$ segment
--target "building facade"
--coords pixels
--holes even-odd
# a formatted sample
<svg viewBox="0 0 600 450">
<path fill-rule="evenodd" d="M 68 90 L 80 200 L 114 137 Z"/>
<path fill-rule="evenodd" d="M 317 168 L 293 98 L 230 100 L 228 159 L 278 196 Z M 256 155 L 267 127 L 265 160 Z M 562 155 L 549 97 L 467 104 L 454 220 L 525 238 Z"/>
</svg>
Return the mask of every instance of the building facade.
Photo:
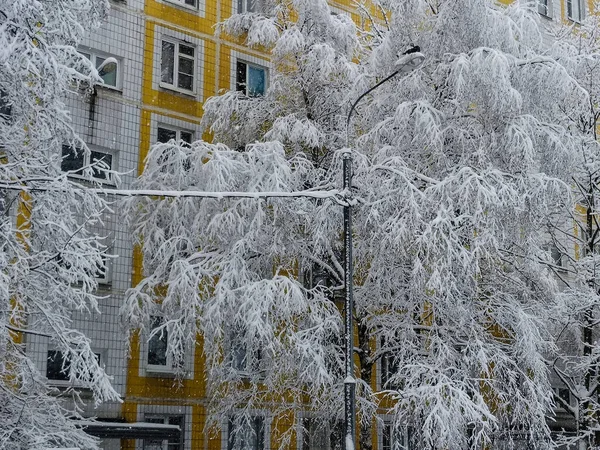
<svg viewBox="0 0 600 450">
<path fill-rule="evenodd" d="M 68 99 L 76 130 L 92 150 L 91 158 L 101 159 L 120 175 L 120 187 L 126 190 L 142 171 L 145 158 L 153 144 L 174 139 L 190 142 L 203 137 L 199 125 L 204 100 L 224 90 L 244 90 L 247 95 L 259 95 L 269 88 L 269 55 L 247 47 L 240 41 L 215 34 L 216 25 L 233 13 L 252 12 L 261 5 L 255 0 L 111 0 L 111 10 L 106 24 L 85 40 L 79 51 L 99 67 L 109 56 L 117 59 L 117 69 L 104 77 L 105 84 Z M 96 408 L 91 401 L 85 407 L 85 414 L 107 424 L 93 429 L 93 433 L 101 437 L 104 449 L 231 450 L 231 424 L 225 423 L 217 430 L 206 430 L 206 386 L 200 339 L 188 352 L 185 364 L 186 377 L 175 379 L 172 363 L 166 353 L 166 336 L 140 333 L 127 342 L 119 313 L 125 291 L 138 283 L 142 276 L 141 256 L 135 249 L 118 209 L 106 215 L 104 228 L 98 230 L 113 254 L 99 275 L 102 315 L 80 314 L 73 318 L 75 325 L 91 338 L 101 363 L 113 377 L 113 383 L 124 403 L 104 404 Z M 292 441 L 298 450 L 333 450 L 343 448 L 340 425 L 315 426 L 308 417 L 276 421 L 281 426 L 305 431 L 295 433 Z M 60 356 L 42 337 L 33 336 L 28 343 L 28 351 L 33 352 L 43 374 L 68 397 L 69 382 L 61 371 Z M 257 411 L 254 423 L 248 425 L 245 450 L 269 450 L 277 447 L 273 418 L 268 411 Z M 591 8 L 585 0 L 539 0 L 539 13 L 546 19 L 579 22 Z M 374 449 L 390 450 L 396 442 L 408 445 L 408 429 L 401 435 L 395 433 L 382 415 L 383 425 L 375 426 Z M 389 361 L 384 359 L 373 382 L 385 385 Z M 332 4 L 337 13 L 352 13 L 351 0 L 340 0 Z M 116 179 L 102 179 L 107 190 L 117 185 Z M 68 159 L 72 168 L 90 162 Z M 124 427 L 122 423 L 154 425 Z M 559 395 L 567 395 L 565 389 L 556 388 Z"/>
</svg>

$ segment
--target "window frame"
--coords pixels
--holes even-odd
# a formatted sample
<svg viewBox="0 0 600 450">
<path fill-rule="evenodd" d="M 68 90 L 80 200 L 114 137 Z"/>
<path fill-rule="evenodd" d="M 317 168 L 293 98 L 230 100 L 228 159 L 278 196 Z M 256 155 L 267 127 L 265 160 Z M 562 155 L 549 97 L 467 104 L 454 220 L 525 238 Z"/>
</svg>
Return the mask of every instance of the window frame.
<svg viewBox="0 0 600 450">
<path fill-rule="evenodd" d="M 179 7 L 184 8 L 191 11 L 198 11 L 199 8 L 199 4 L 200 0 L 194 0 L 194 5 L 190 5 L 186 3 L 185 4 L 185 0 L 163 0 L 163 2 L 168 4 L 172 4 Z"/>
<path fill-rule="evenodd" d="M 148 333 L 149 338 L 146 340 L 147 344 L 145 353 L 146 371 L 152 373 L 174 373 L 175 369 L 173 363 L 172 358 L 168 351 L 168 341 L 169 337 L 167 328 L 160 332 L 162 333 L 157 333 L 152 336 L 152 333 L 156 328 L 164 323 L 163 316 L 151 316 L 151 327 L 149 335 Z M 156 338 L 160 341 L 164 335 L 165 341 L 165 352 L 164 356 L 165 360 L 165 365 L 157 364 L 152 364 L 149 362 L 150 356 L 151 342 Z M 153 326 L 156 320 L 160 322 L 157 326 Z"/>
<path fill-rule="evenodd" d="M 410 426 L 404 425 L 399 428 L 395 427 L 394 428 L 393 419 L 392 416 L 384 417 L 378 427 L 378 448 L 382 450 L 415 450 L 415 447 L 411 441 L 411 436 L 413 432 Z M 389 447 L 385 445 L 386 435 L 389 436 Z M 402 441 L 399 445 L 395 445 L 399 436 Z"/>
<path fill-rule="evenodd" d="M 65 373 L 65 378 L 49 378 L 48 373 L 49 366 L 48 363 L 50 359 L 50 353 L 54 352 L 61 355 L 61 367 L 63 366 L 63 362 L 65 358 L 63 352 L 54 348 L 49 348 L 46 350 L 45 375 L 48 385 L 59 387 L 73 387 L 83 388 L 83 382 L 77 379 L 72 382 L 69 377 L 70 365 L 69 360 L 64 367 L 59 373 Z M 92 350 L 97 357 L 98 362 L 101 367 L 104 363 L 104 356 L 102 351 Z"/>
<path fill-rule="evenodd" d="M 234 8 L 237 12 L 237 14 L 258 13 L 263 13 L 265 8 L 263 0 L 237 0 L 235 4 L 234 3 L 235 8 Z M 253 4 L 252 8 L 248 8 L 249 4 Z"/>
<path fill-rule="evenodd" d="M 159 40 L 160 48 L 159 81 L 159 85 L 161 88 L 192 96 L 196 96 L 196 88 L 198 75 L 197 71 L 198 45 L 167 36 L 162 36 Z M 180 44 L 192 48 L 194 51 L 194 56 L 190 58 L 188 54 L 181 56 L 186 59 L 191 59 L 193 72 L 192 75 L 192 88 L 189 90 L 178 86 L 179 82 L 179 70 Z M 163 67 L 163 46 L 165 42 L 169 43 L 174 45 L 173 66 L 173 83 L 171 84 L 162 80 Z"/>
<path fill-rule="evenodd" d="M 110 170 L 113 171 L 117 171 L 117 151 L 101 147 L 93 146 L 88 146 L 89 154 L 86 154 L 81 147 L 75 147 L 78 156 L 81 154 L 83 158 L 81 169 L 74 169 L 65 170 L 63 165 L 66 160 L 65 157 L 65 149 L 70 149 L 74 147 L 67 144 L 63 144 L 61 150 L 61 172 L 66 173 L 72 171 L 71 173 L 68 173 L 68 177 L 75 179 L 90 181 L 90 180 L 97 181 L 103 184 L 114 186 L 116 183 L 111 174 L 107 173 L 107 178 L 102 178 L 91 175 L 93 176 L 91 178 L 87 177 L 80 173 L 83 169 L 83 168 L 88 166 L 92 163 L 91 158 L 93 157 L 93 153 L 102 153 L 111 157 Z M 92 173 L 95 171 L 92 168 Z"/>
<path fill-rule="evenodd" d="M 233 423 L 236 419 L 236 415 L 229 415 L 225 420 L 223 426 L 223 434 L 222 450 L 270 450 L 270 426 L 269 417 L 264 412 L 258 411 L 250 411 L 250 419 L 252 422 L 252 430 L 256 435 L 256 446 L 253 448 L 245 448 L 241 446 L 236 446 L 235 438 L 236 440 L 236 435 L 240 430 L 235 431 Z M 255 427 L 259 418 L 261 422 L 257 431 Z M 244 424 L 248 424 L 245 418 L 241 418 Z"/>
<path fill-rule="evenodd" d="M 544 17 L 550 18 L 554 17 L 552 15 L 552 1 L 554 0 L 538 0 L 537 6 L 538 12 L 538 13 Z"/>
<path fill-rule="evenodd" d="M 117 91 L 122 91 L 122 58 L 115 55 L 93 49 L 85 47 L 78 49 L 78 52 L 83 56 L 87 58 L 91 61 L 95 68 L 98 68 L 100 64 L 97 63 L 97 57 L 105 60 L 110 57 L 114 58 L 117 62 L 117 68 L 115 78 L 115 85 L 103 83 L 94 85 L 97 87 L 101 87 Z"/>
<path fill-rule="evenodd" d="M 182 141 L 191 145 L 194 141 L 194 131 L 182 128 L 175 126 L 159 123 L 156 129 L 156 143 L 167 143 L 165 142 L 159 141 L 159 134 L 161 129 L 173 132 L 175 132 L 175 141 L 178 142 Z M 190 133 L 190 142 L 185 141 L 181 136 L 181 133 Z"/>
<path fill-rule="evenodd" d="M 180 419 L 180 437 L 179 442 L 173 443 L 166 439 L 161 440 L 161 450 L 170 450 L 175 448 L 178 450 L 184 450 L 185 446 L 185 433 L 186 429 L 185 425 L 186 419 L 186 414 L 148 414 L 144 413 L 144 423 L 150 423 L 174 425 L 168 422 L 174 418 Z M 142 450 L 146 449 L 146 441 L 158 441 L 158 439 L 146 439 L 142 439 Z M 163 420 L 160 422 L 155 420 Z"/>
<path fill-rule="evenodd" d="M 226 353 L 227 363 L 231 369 L 243 379 L 247 380 L 252 379 L 264 379 L 265 366 L 265 356 L 261 348 L 256 348 L 250 358 L 248 357 L 249 353 L 248 345 L 245 341 L 245 333 L 243 329 L 234 326 L 229 332 L 226 344 Z M 242 358 L 237 357 L 242 354 L 237 347 L 234 352 L 234 343 L 244 343 L 243 354 Z"/>
<path fill-rule="evenodd" d="M 238 92 L 242 92 L 246 97 L 251 98 L 255 98 L 264 97 L 268 91 L 269 81 L 269 71 L 268 67 L 246 60 L 242 58 L 236 58 L 235 65 L 234 77 L 235 83 L 235 90 Z M 253 68 L 262 70 L 264 74 L 264 88 L 263 92 L 259 94 L 249 95 L 248 90 L 248 82 L 250 71 L 249 73 L 250 68 Z M 238 78 L 239 68 L 240 63 L 245 65 L 245 78 L 243 82 L 240 82 Z"/>
<path fill-rule="evenodd" d="M 308 412 L 299 414 L 297 425 L 297 449 L 302 450 L 339 450 L 344 450 L 344 425 L 342 419 L 334 419 L 315 416 Z M 315 437 L 310 431 L 316 431 L 324 433 L 326 438 L 325 447 L 321 446 L 311 446 L 311 437 Z M 314 424 L 317 428 L 311 428 Z"/>
<path fill-rule="evenodd" d="M 585 2 L 581 0 L 566 0 L 565 7 L 565 11 L 568 19 L 574 22 L 579 23 L 585 18 Z"/>
</svg>

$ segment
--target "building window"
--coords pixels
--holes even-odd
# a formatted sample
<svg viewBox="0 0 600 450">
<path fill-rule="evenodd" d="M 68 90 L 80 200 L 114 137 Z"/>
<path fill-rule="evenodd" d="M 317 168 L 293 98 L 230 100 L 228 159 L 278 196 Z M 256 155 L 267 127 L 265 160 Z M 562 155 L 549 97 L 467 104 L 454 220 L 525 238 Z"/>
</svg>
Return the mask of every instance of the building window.
<svg viewBox="0 0 600 450">
<path fill-rule="evenodd" d="M 256 375 L 260 373 L 263 356 L 260 347 L 248 342 L 248 337 L 241 329 L 237 328 L 230 333 L 228 355 L 231 368 L 243 376 L 247 376 Z"/>
<path fill-rule="evenodd" d="M 143 450 L 183 450 L 184 446 L 183 438 L 184 434 L 184 429 L 185 417 L 181 415 L 170 415 L 166 416 L 145 416 L 145 422 L 157 424 L 172 425 L 178 426 L 180 430 L 179 438 L 166 440 L 152 439 L 144 439 L 143 444 Z"/>
<path fill-rule="evenodd" d="M 390 422 L 385 422 L 382 428 L 381 443 L 382 443 L 381 450 L 413 450 L 416 448 L 412 442 L 412 435 L 410 427 L 396 427 Z"/>
<path fill-rule="evenodd" d="M 91 165 L 92 175 L 93 178 L 110 182 L 112 178 L 108 171 L 113 170 L 115 156 L 111 152 L 96 150 L 90 150 L 89 154 L 85 154 L 83 149 L 74 147 L 67 145 L 62 145 L 62 152 L 61 170 L 64 172 L 72 172 L 70 175 L 83 176 L 83 169 Z"/>
<path fill-rule="evenodd" d="M 188 7 L 195 8 L 197 7 L 197 3 L 196 0 L 167 0 L 171 3 L 182 5 Z"/>
<path fill-rule="evenodd" d="M 267 73 L 267 69 L 263 67 L 242 61 L 237 61 L 236 70 L 236 90 L 242 92 L 249 97 L 255 97 L 264 95 L 266 90 Z"/>
<path fill-rule="evenodd" d="M 394 389 L 397 387 L 397 383 L 392 383 L 390 380 L 398 374 L 399 368 L 399 361 L 392 352 L 387 352 L 382 355 L 380 360 L 381 374 L 380 378 L 381 384 L 382 389 Z M 386 343 L 384 338 L 382 336 L 381 341 L 381 347 L 384 348 Z"/>
<path fill-rule="evenodd" d="M 566 0 L 567 17 L 571 20 L 578 22 L 584 18 L 585 9 L 585 5 L 583 0 Z"/>
<path fill-rule="evenodd" d="M 552 0 L 538 0 L 538 13 L 544 16 L 548 17 L 552 17 L 551 10 L 551 4 Z"/>
<path fill-rule="evenodd" d="M 164 322 L 162 318 L 156 316 L 151 318 L 151 336 L 148 342 L 147 361 L 148 369 L 157 369 L 161 371 L 170 371 L 172 368 L 172 362 L 169 354 L 167 350 L 168 344 L 168 333 L 165 327 L 155 333 L 154 332 L 158 327 L 162 326 Z"/>
<path fill-rule="evenodd" d="M 62 382 L 66 382 L 70 381 L 70 361 L 65 356 L 63 352 L 56 350 L 49 350 L 47 353 L 47 357 L 46 376 L 48 380 Z M 99 364 L 100 362 L 100 353 L 94 353 Z"/>
<path fill-rule="evenodd" d="M 171 139 L 177 142 L 182 141 L 187 144 L 191 145 L 193 138 L 193 132 L 159 125 L 157 132 L 157 143 L 168 143 Z"/>
<path fill-rule="evenodd" d="M 0 117 L 1 117 L 6 120 L 10 118 L 12 115 L 12 106 L 10 102 L 10 99 L 6 91 L 0 90 Z"/>
<path fill-rule="evenodd" d="M 194 91 L 195 57 L 195 49 L 193 46 L 179 42 L 163 40 L 162 43 L 161 69 L 161 86 L 169 88 L 180 89 L 186 91 Z"/>
<path fill-rule="evenodd" d="M 302 450 L 343 450 L 343 435 L 344 425 L 342 421 L 330 420 L 319 418 L 302 418 Z"/>
<path fill-rule="evenodd" d="M 249 418 L 241 418 L 237 419 L 231 418 L 228 421 L 228 427 L 227 450 L 265 450 L 265 418 L 262 416 L 253 416 Z"/>
<path fill-rule="evenodd" d="M 264 11 L 264 7 L 263 0 L 237 0 L 237 10 L 238 14 L 251 13 L 259 13 Z"/>
<path fill-rule="evenodd" d="M 104 86 L 109 86 L 114 88 L 118 88 L 118 85 L 120 73 L 120 61 L 118 58 L 114 58 L 117 60 L 117 66 L 116 70 L 101 74 L 101 77 L 104 82 Z M 95 68 L 99 68 L 110 55 L 103 54 L 99 54 L 96 52 L 84 50 L 80 50 L 79 52 L 93 63 Z"/>
</svg>

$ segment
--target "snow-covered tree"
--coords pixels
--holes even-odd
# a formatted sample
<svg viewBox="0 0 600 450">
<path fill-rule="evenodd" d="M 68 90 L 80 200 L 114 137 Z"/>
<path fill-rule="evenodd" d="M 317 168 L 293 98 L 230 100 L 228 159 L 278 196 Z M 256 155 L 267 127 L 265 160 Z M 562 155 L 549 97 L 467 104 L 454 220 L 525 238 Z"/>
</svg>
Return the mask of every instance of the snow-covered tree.
<svg viewBox="0 0 600 450">
<path fill-rule="evenodd" d="M 90 348 L 90 340 L 70 324 L 73 312 L 96 311 L 97 305 L 95 274 L 102 265 L 104 248 L 99 237 L 89 228 L 101 220 L 101 215 L 109 206 L 105 199 L 73 182 L 61 170 L 62 146 L 66 144 L 88 153 L 86 145 L 75 135 L 64 103 L 67 93 L 76 93 L 101 80 L 89 61 L 77 52 L 75 47 L 86 31 L 99 24 L 108 10 L 108 2 L 101 0 L 57 0 L 50 2 L 1 0 L 0 6 L 0 348 L 0 448 L 43 448 L 67 447 L 96 448 L 95 440 L 76 427 L 77 411 L 66 410 L 32 360 L 27 340 L 34 335 L 46 336 L 54 348 L 62 353 L 70 379 L 92 390 L 96 401 L 119 398 Z M 84 172 L 91 178 L 93 168 L 89 167 Z"/>
<path fill-rule="evenodd" d="M 574 168 L 570 182 L 576 207 L 561 221 L 555 221 L 549 231 L 555 256 L 554 260 L 556 276 L 560 278 L 562 286 L 562 302 L 557 304 L 560 308 L 553 314 L 552 326 L 560 352 L 552 360 L 552 369 L 556 377 L 561 383 L 561 388 L 555 395 L 557 406 L 571 415 L 576 427 L 576 433 L 572 440 L 579 441 L 579 448 L 594 448 L 598 445 L 596 434 L 600 431 L 598 393 L 599 348 L 597 344 L 600 292 L 598 283 L 600 231 L 597 209 L 599 192 L 600 148 L 598 137 L 600 91 L 597 84 L 600 71 L 600 17 L 592 13 L 579 24 L 551 28 L 554 43 L 549 51 L 577 81 L 580 88 L 586 91 L 588 99 L 582 108 L 563 108 L 565 119 L 564 125 L 573 137 L 579 162 Z M 569 395 L 564 394 L 566 388 Z M 598 11 L 598 5 L 593 10 Z"/>
<path fill-rule="evenodd" d="M 144 189 L 227 192 L 305 192 L 297 197 L 197 199 L 185 196 L 138 199 L 128 202 L 135 233 L 143 243 L 145 279 L 129 293 L 125 311 L 134 327 L 148 328 L 154 316 L 162 316 L 174 361 L 183 359 L 186 342 L 202 334 L 215 422 L 229 415 L 265 405 L 279 413 L 290 410 L 329 419 L 341 417 L 342 368 L 338 325 L 343 319 L 334 302 L 343 288 L 342 215 L 337 196 L 322 193 L 341 187 L 341 148 L 351 147 L 355 166 L 353 187 L 355 252 L 357 391 L 361 449 L 369 449 L 377 413 L 393 414 L 395 429 L 408 427 L 421 448 L 551 448 L 546 417 L 553 405 L 546 361 L 555 351 L 547 324 L 550 312 L 559 309 L 558 285 L 548 253 L 548 223 L 555 223 L 559 207 L 569 212 L 571 172 L 577 164 L 577 142 L 566 125 L 568 115 L 583 113 L 589 95 L 544 47 L 533 5 L 516 3 L 504 9 L 491 0 L 382 1 L 379 9 L 364 6 L 365 30 L 358 30 L 344 14 L 332 14 L 325 1 L 294 0 L 271 5 L 270 15 L 256 13 L 229 18 L 220 28 L 229 34 L 246 35 L 249 42 L 272 46 L 271 84 L 265 96 L 249 98 L 236 91 L 206 101 L 203 122 L 218 143 L 163 144 L 153 147 L 137 187 Z M 346 130 L 349 107 L 367 88 L 394 72 L 397 57 L 414 44 L 427 56 L 423 68 L 406 76 L 397 76 L 363 99 Z M 386 378 L 376 384 L 374 368 Z"/>
</svg>

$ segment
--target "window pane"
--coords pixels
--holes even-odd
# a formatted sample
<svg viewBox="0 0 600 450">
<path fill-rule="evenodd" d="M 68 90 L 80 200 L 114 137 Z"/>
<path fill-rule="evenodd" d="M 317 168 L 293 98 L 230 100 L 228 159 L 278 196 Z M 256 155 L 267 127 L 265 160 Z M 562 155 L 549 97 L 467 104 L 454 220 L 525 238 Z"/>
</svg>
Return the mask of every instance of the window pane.
<svg viewBox="0 0 600 450">
<path fill-rule="evenodd" d="M 69 381 L 69 364 L 64 365 L 64 370 L 63 367 L 63 361 L 64 363 L 63 353 L 59 351 L 51 350 L 47 354 L 47 362 L 46 377 L 51 380 Z"/>
<path fill-rule="evenodd" d="M 247 66 L 245 63 L 237 61 L 236 72 L 236 91 L 239 91 L 246 92 L 246 72 Z"/>
<path fill-rule="evenodd" d="M 176 131 L 174 130 L 158 127 L 157 138 L 157 142 L 162 143 L 166 143 L 170 141 L 171 140 L 176 140 Z"/>
<path fill-rule="evenodd" d="M 238 0 L 237 3 L 237 10 L 238 14 L 240 14 L 244 13 L 244 6 L 245 0 Z"/>
<path fill-rule="evenodd" d="M 98 164 L 92 168 L 93 175 L 95 178 L 108 179 L 110 178 L 108 173 L 101 169 L 112 169 L 112 155 L 107 153 L 96 151 L 91 151 L 90 156 L 90 160 L 92 164 Z"/>
<path fill-rule="evenodd" d="M 193 140 L 193 133 L 191 132 L 185 131 L 181 131 L 180 134 L 180 139 L 184 142 L 188 144 L 191 144 Z"/>
<path fill-rule="evenodd" d="M 69 171 L 77 171 L 84 166 L 84 157 L 83 150 L 74 148 L 67 145 L 62 145 L 62 153 L 61 170 L 66 172 Z"/>
<path fill-rule="evenodd" d="M 156 334 L 148 341 L 148 365 L 167 366 L 167 334 L 166 329 Z M 162 319 L 158 317 L 153 317 L 151 325 L 151 329 L 153 330 L 162 324 Z"/>
<path fill-rule="evenodd" d="M 193 76 L 180 73 L 179 72 L 178 81 L 178 87 L 182 89 L 189 90 L 193 90 Z"/>
<path fill-rule="evenodd" d="M 175 53 L 175 44 L 163 40 L 162 44 L 161 67 L 161 81 L 169 84 L 173 84 L 174 69 Z"/>
<path fill-rule="evenodd" d="M 194 47 L 189 46 L 181 44 L 179 46 L 179 50 L 180 54 L 185 55 L 192 57 L 194 56 Z"/>
<path fill-rule="evenodd" d="M 195 6 L 195 0 L 185 0 L 185 4 L 192 6 Z"/>
<path fill-rule="evenodd" d="M 253 97 L 257 96 L 264 95 L 265 89 L 265 71 L 264 69 L 252 66 L 248 66 L 248 78 L 247 95 Z"/>
<path fill-rule="evenodd" d="M 7 117 L 11 116 L 12 111 L 12 107 L 10 103 L 10 100 L 7 93 L 4 91 L 0 90 L 0 115 L 6 116 Z"/>
<path fill-rule="evenodd" d="M 194 74 L 194 64 L 193 60 L 186 57 L 180 57 L 179 60 L 179 69 L 178 67 L 179 74 L 192 75 Z"/>
</svg>

